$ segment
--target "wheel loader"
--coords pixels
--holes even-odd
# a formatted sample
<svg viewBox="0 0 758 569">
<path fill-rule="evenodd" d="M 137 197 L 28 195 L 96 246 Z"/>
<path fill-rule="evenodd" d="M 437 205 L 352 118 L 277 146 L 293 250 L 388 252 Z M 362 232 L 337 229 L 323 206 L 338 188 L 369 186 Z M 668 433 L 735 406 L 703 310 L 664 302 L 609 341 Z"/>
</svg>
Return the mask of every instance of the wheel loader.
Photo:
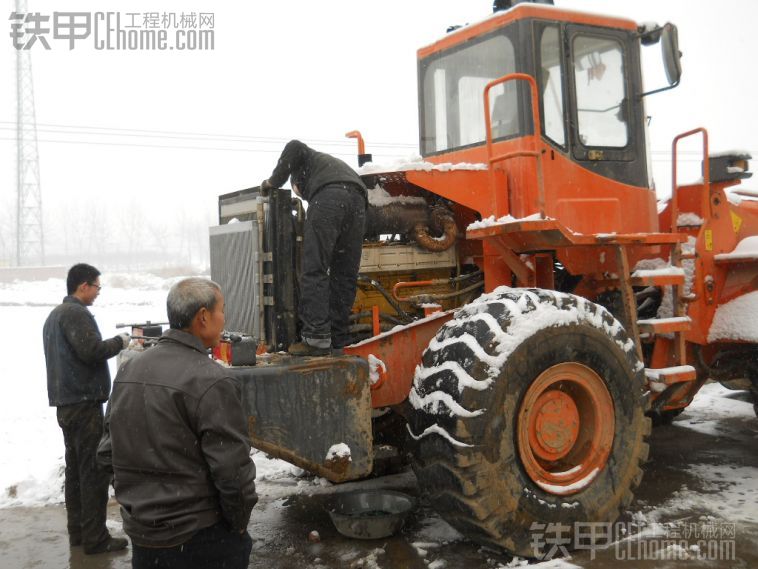
<svg viewBox="0 0 758 569">
<path fill-rule="evenodd" d="M 256 187 L 219 196 L 219 225 L 210 229 L 211 277 L 225 289 L 227 328 L 235 333 L 215 351 L 241 383 L 253 446 L 337 483 L 378 473 L 388 459 L 409 457 L 422 493 L 445 520 L 471 540 L 527 557 L 541 557 L 530 535 L 535 523 L 613 522 L 630 503 L 643 475 L 652 421 L 667 422 L 688 406 L 708 379 L 758 390 L 758 195 L 738 185 L 750 175 L 747 153 L 710 154 L 707 130 L 698 127 L 673 139 L 671 198 L 659 202 L 652 180 L 645 99 L 678 84 L 682 73 L 676 27 L 648 25 L 531 2 L 495 2 L 495 12 L 478 23 L 450 30 L 442 39 L 418 50 L 419 159 L 384 167 L 373 163 L 357 130 L 359 171 L 369 190 L 369 206 L 357 293 L 351 317 L 352 344 L 333 357 L 295 358 L 285 352 L 298 338 L 297 300 L 310 292 L 298 288 L 304 206 L 285 189 L 264 196 Z M 678 169 L 681 140 L 692 137 L 702 145 L 702 179 L 681 184 Z M 641 73 L 641 50 L 660 50 L 668 84 L 645 93 Z"/>
</svg>

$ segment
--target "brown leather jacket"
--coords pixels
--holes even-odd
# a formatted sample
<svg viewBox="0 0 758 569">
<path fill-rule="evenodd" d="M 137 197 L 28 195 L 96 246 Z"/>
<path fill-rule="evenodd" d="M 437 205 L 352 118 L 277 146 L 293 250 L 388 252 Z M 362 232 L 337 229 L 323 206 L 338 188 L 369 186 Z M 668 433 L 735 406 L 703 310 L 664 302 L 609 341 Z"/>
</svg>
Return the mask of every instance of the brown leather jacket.
<svg viewBox="0 0 758 569">
<path fill-rule="evenodd" d="M 238 382 L 230 377 L 222 366 L 209 359 L 199 339 L 180 330 L 167 330 L 155 346 L 125 362 L 117 373 L 106 415 L 105 431 L 98 450 L 98 461 L 105 465 L 112 464 L 116 497 L 121 506 L 125 531 L 137 545 L 160 547 L 174 546 L 187 541 L 199 530 L 224 520 L 232 531 L 245 531 L 257 496 L 255 490 L 255 467 L 252 461 Z"/>
</svg>

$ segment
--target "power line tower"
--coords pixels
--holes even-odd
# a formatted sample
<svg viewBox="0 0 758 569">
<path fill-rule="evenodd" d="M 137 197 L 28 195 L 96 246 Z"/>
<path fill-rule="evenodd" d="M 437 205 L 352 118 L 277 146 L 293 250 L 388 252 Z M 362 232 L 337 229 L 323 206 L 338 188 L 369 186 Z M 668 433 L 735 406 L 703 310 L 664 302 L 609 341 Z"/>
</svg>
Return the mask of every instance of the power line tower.
<svg viewBox="0 0 758 569">
<path fill-rule="evenodd" d="M 44 249 L 42 207 L 37 140 L 36 118 L 30 49 L 18 49 L 16 53 L 17 97 L 17 206 L 16 265 L 44 264 Z M 27 0 L 15 0 L 16 14 L 27 14 Z"/>
</svg>

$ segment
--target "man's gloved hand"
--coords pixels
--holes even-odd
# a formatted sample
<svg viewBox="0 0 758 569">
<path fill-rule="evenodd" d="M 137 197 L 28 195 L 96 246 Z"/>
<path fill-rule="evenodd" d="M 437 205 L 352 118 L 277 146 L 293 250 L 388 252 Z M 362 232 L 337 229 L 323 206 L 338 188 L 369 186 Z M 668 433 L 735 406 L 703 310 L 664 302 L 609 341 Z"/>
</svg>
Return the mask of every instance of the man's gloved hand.
<svg viewBox="0 0 758 569">
<path fill-rule="evenodd" d="M 262 197 L 263 196 L 268 196 L 270 192 L 273 188 L 272 184 L 267 180 L 269 179 L 266 179 L 261 182 L 260 187 Z"/>
<path fill-rule="evenodd" d="M 124 349 L 126 349 L 129 345 L 131 338 L 130 334 L 125 332 L 117 335 L 122 340 L 123 348 Z"/>
</svg>

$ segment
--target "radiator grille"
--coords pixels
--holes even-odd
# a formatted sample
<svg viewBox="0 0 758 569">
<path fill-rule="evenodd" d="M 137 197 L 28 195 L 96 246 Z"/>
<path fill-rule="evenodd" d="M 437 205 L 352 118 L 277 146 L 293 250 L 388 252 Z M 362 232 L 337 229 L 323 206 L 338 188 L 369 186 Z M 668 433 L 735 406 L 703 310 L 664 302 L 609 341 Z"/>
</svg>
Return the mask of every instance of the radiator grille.
<svg viewBox="0 0 758 569">
<path fill-rule="evenodd" d="M 257 255 L 259 245 L 257 220 L 210 227 L 210 252 L 211 278 L 221 286 L 225 297 L 226 330 L 250 335 L 260 339 L 259 296 L 257 270 L 258 272 Z"/>
</svg>

